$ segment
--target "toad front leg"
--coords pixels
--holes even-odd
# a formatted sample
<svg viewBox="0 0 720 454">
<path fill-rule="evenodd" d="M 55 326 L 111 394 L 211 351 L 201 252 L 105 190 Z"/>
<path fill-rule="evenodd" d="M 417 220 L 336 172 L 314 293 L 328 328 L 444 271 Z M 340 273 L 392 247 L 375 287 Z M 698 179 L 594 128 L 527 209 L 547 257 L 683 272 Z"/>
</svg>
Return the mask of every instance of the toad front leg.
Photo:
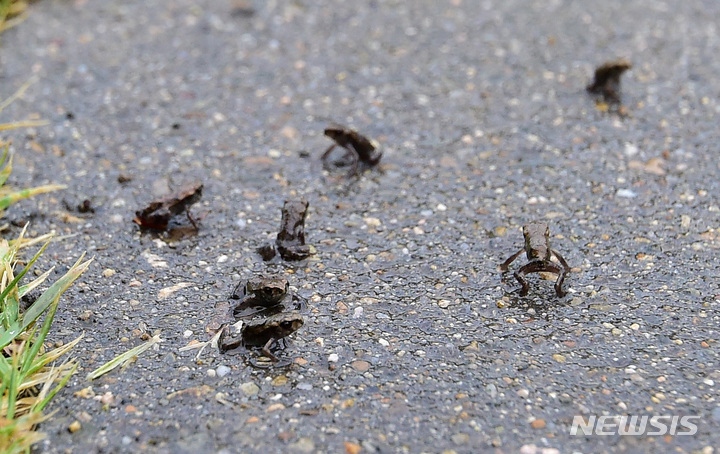
<svg viewBox="0 0 720 454">
<path fill-rule="evenodd" d="M 352 162 L 350 171 L 348 172 L 348 176 L 352 176 L 357 174 L 359 159 L 359 155 L 352 145 L 343 145 L 333 144 L 324 152 L 321 158 L 322 161 L 325 162 L 335 148 L 335 147 L 340 146 L 346 151 L 346 155 L 348 155 L 352 158 Z"/>
<path fill-rule="evenodd" d="M 525 296 L 529 290 L 529 283 L 522 277 L 525 275 L 530 273 L 545 272 L 550 272 L 558 275 L 555 285 L 555 290 L 558 297 L 563 297 L 566 293 L 562 290 L 562 286 L 566 272 L 569 268 L 563 268 L 551 262 L 543 261 L 534 261 L 525 265 L 515 272 L 514 276 L 521 285 L 520 296 Z"/>
<path fill-rule="evenodd" d="M 513 263 L 524 251 L 525 253 L 525 248 L 521 249 L 516 253 L 509 257 L 505 262 L 500 265 L 500 270 L 504 273 L 508 271 L 509 265 Z"/>
</svg>

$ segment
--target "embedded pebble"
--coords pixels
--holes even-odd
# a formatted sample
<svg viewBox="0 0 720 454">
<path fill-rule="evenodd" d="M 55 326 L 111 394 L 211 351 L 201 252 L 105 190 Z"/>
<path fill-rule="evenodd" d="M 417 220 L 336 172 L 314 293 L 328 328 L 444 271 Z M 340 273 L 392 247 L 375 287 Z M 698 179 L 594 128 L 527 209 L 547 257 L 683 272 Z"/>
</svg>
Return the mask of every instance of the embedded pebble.
<svg viewBox="0 0 720 454">
<path fill-rule="evenodd" d="M 315 451 L 315 447 L 314 442 L 309 438 L 305 437 L 298 440 L 298 441 L 290 445 L 291 450 L 304 453 L 311 453 Z"/>
<path fill-rule="evenodd" d="M 68 431 L 71 433 L 74 433 L 80 430 L 82 427 L 81 423 L 79 421 L 75 420 L 75 421 L 71 423 L 68 427 Z"/>
<path fill-rule="evenodd" d="M 258 393 L 259 392 L 259 388 L 255 383 L 251 382 L 247 382 L 240 385 L 240 388 L 245 394 L 250 395 L 254 395 Z"/>
<path fill-rule="evenodd" d="M 340 359 L 339 358 L 338 354 L 334 353 L 333 353 L 328 356 L 328 362 L 336 362 Z"/>
<path fill-rule="evenodd" d="M 637 193 L 631 190 L 627 189 L 621 189 L 617 190 L 616 194 L 618 197 L 627 198 L 632 198 L 637 197 Z"/>
<path fill-rule="evenodd" d="M 227 375 L 231 370 L 230 367 L 222 365 L 220 366 L 218 366 L 216 370 L 217 374 L 219 377 L 223 377 Z"/>
<path fill-rule="evenodd" d="M 542 429 L 546 427 L 546 423 L 544 419 L 535 419 L 535 420 L 531 422 L 531 427 L 534 429 Z"/>
<path fill-rule="evenodd" d="M 351 363 L 351 366 L 356 370 L 360 372 L 364 372 L 370 369 L 370 363 L 366 361 L 360 360 L 356 360 Z"/>
<path fill-rule="evenodd" d="M 555 448 L 543 448 L 539 447 L 534 444 L 527 445 L 523 445 L 520 449 L 520 454 L 560 454 L 559 450 Z"/>
<path fill-rule="evenodd" d="M 381 221 L 377 218 L 373 217 L 368 217 L 364 218 L 364 220 L 365 224 L 369 227 L 378 227 L 381 225 Z"/>
</svg>

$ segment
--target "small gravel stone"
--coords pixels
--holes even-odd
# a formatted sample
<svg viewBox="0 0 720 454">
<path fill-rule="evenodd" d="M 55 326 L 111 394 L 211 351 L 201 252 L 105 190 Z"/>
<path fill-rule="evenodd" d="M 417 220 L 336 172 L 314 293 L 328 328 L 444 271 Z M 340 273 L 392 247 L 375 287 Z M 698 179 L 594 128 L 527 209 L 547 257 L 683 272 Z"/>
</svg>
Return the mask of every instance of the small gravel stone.
<svg viewBox="0 0 720 454">
<path fill-rule="evenodd" d="M 309 438 L 305 437 L 298 440 L 298 441 L 290 445 L 291 450 L 304 453 L 311 453 L 315 451 L 315 447 L 314 442 Z"/>
<path fill-rule="evenodd" d="M 617 190 L 616 194 L 618 197 L 627 198 L 632 198 L 637 197 L 637 193 L 631 190 L 627 189 L 621 189 Z"/>
<path fill-rule="evenodd" d="M 80 430 L 82 427 L 81 423 L 79 421 L 75 420 L 68 426 L 68 430 L 70 433 L 74 433 Z"/>
<path fill-rule="evenodd" d="M 240 385 L 240 388 L 245 394 L 250 395 L 255 395 L 259 392 L 259 388 L 255 383 L 251 382 L 247 382 Z"/>
<path fill-rule="evenodd" d="M 328 356 L 328 362 L 337 362 L 339 359 L 339 355 L 335 353 L 333 353 Z"/>
<path fill-rule="evenodd" d="M 345 450 L 347 454 L 357 454 L 361 452 L 361 446 L 355 443 L 349 442 L 344 442 L 344 444 Z"/>
<path fill-rule="evenodd" d="M 381 221 L 377 218 L 373 217 L 368 217 L 364 218 L 364 220 L 365 224 L 369 227 L 378 227 L 381 225 Z"/>
<path fill-rule="evenodd" d="M 531 422 L 531 427 L 534 429 L 542 429 L 546 427 L 546 423 L 544 419 L 535 419 L 535 420 Z"/>
<path fill-rule="evenodd" d="M 271 412 L 283 410 L 286 408 L 284 404 L 280 403 L 273 403 L 275 404 L 271 404 L 266 410 L 267 413 Z"/>
<path fill-rule="evenodd" d="M 223 377 L 227 375 L 231 370 L 230 367 L 222 365 L 217 367 L 217 374 L 219 377 Z"/>
<path fill-rule="evenodd" d="M 493 384 L 490 384 L 486 386 L 486 390 L 492 399 L 496 397 L 498 393 L 497 391 L 497 387 Z"/>
<path fill-rule="evenodd" d="M 461 445 L 465 444 L 469 442 L 469 437 L 467 434 L 463 433 L 458 433 L 451 436 L 453 443 L 458 444 L 456 445 Z"/>
<path fill-rule="evenodd" d="M 360 360 L 356 360 L 351 363 L 351 366 L 356 370 L 360 372 L 364 372 L 370 369 L 370 363 L 366 361 Z"/>
<path fill-rule="evenodd" d="M 308 391 L 313 389 L 313 387 L 311 384 L 307 383 L 300 383 L 298 384 L 297 384 L 296 388 L 304 391 Z"/>
</svg>

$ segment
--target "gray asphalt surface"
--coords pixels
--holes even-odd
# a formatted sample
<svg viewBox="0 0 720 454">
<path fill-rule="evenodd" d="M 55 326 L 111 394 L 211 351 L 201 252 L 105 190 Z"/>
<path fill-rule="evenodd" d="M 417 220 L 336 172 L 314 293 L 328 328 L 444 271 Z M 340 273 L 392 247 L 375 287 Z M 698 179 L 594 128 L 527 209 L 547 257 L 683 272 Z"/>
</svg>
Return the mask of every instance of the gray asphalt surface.
<svg viewBox="0 0 720 454">
<path fill-rule="evenodd" d="M 26 23 L 0 36 L 0 93 L 6 97 L 35 73 L 41 80 L 1 115 L 0 122 L 40 116 L 51 126 L 10 132 L 16 157 L 12 182 L 19 187 L 58 181 L 69 189 L 10 208 L 11 234 L 29 220 L 32 233 L 79 234 L 52 245 L 42 264 L 61 273 L 85 251 L 96 259 L 90 271 L 65 296 L 57 315 L 55 340 L 65 342 L 86 333 L 75 353 L 80 370 L 49 408 L 57 413 L 42 427 L 50 437 L 38 447 L 48 453 L 217 452 L 493 452 L 501 453 L 710 452 L 719 444 L 718 361 L 718 167 L 720 72 L 719 2 L 707 1 L 566 2 L 480 1 L 257 1 L 252 15 L 228 1 L 118 2 L 48 0 L 34 4 Z M 295 291 L 310 301 L 306 324 L 281 354 L 292 366 L 259 370 L 247 364 L 250 357 L 178 351 L 193 340 L 204 341 L 213 310 L 241 279 L 265 272 L 286 273 Z M 572 266 L 563 300 L 555 298 L 551 282 L 532 275 L 530 295 L 519 298 L 512 278 L 502 282 L 496 266 L 522 245 L 521 225 L 534 219 L 549 222 L 554 246 Z M 161 235 L 141 233 L 131 221 L 135 211 L 182 183 L 203 181 L 204 197 L 193 209 L 201 224 L 200 234 L 173 241 Z M 337 181 L 324 173 L 318 157 L 330 143 L 321 133 L 330 120 L 346 124 L 379 141 L 385 153 L 381 165 L 355 181 Z M 700 415 L 696 436 L 570 436 L 574 415 Z M 262 262 L 253 250 L 276 235 L 283 200 L 301 194 L 311 202 L 306 235 L 318 254 L 300 263 Z M 628 118 L 600 112 L 584 91 L 596 65 L 621 56 L 635 64 L 622 81 Z M 158 331 L 165 341 L 128 367 L 88 384 L 84 377 L 91 370 Z M 97 207 L 94 215 L 67 217 L 67 208 L 87 198 Z M 66 428 L 77 419 L 83 428 L 72 435 Z"/>
</svg>

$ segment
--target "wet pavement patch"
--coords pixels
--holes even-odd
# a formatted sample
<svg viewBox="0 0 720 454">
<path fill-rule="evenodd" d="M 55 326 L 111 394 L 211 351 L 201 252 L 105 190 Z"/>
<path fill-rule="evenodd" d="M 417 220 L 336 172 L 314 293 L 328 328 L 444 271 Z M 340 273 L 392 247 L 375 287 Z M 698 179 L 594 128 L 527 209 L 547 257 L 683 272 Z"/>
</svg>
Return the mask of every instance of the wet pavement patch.
<svg viewBox="0 0 720 454">
<path fill-rule="evenodd" d="M 85 332 L 75 351 L 80 369 L 48 409 L 58 412 L 42 426 L 50 437 L 38 446 L 42 452 L 618 452 L 708 452 L 717 445 L 718 307 L 717 157 L 720 38 L 713 32 L 720 8 L 717 2 L 511 2 L 229 2 L 174 2 L 37 2 L 24 23 L 0 35 L 0 87 L 18 88 L 35 72 L 41 80 L 2 113 L 10 118 L 45 118 L 51 125 L 3 133 L 14 141 L 13 185 L 66 184 L 68 189 L 14 206 L 6 212 L 10 236 L 29 220 L 29 236 L 54 230 L 66 238 L 51 245 L 45 254 L 60 274 L 87 251 L 95 264 L 61 300 L 52 341 L 65 344 Z M 308 301 L 301 328 L 268 349 L 281 360 L 274 364 L 252 345 L 249 352 L 220 354 L 211 344 L 239 301 L 230 298 L 238 283 L 269 274 L 287 279 L 290 293 Z M 524 297 L 511 277 L 503 281 L 499 265 L 522 246 L 522 226 L 536 221 L 550 226 L 548 242 L 570 265 L 560 299 L 543 274 L 531 274 Z M 699 415 L 696 436 L 579 436 L 569 434 L 576 415 Z M 298 260 L 263 260 L 256 248 L 277 242 L 285 201 L 305 199 L 308 255 Z M 332 164 L 348 150 L 336 149 L 325 164 L 321 157 L 331 141 L 323 132 L 334 121 L 360 132 L 383 154 L 376 166 L 360 166 L 352 178 Z M 130 222 L 136 214 L 189 181 L 203 182 L 202 196 L 191 205 L 195 228 L 182 210 L 160 205 L 186 234 L 147 231 Z M 628 114 L 599 110 L 585 90 L 598 63 L 625 54 L 634 66 L 622 76 L 622 102 Z M 89 383 L 83 379 L 89 371 L 160 332 L 163 341 L 132 364 Z M 95 213 L 66 210 L 88 199 Z"/>
</svg>

